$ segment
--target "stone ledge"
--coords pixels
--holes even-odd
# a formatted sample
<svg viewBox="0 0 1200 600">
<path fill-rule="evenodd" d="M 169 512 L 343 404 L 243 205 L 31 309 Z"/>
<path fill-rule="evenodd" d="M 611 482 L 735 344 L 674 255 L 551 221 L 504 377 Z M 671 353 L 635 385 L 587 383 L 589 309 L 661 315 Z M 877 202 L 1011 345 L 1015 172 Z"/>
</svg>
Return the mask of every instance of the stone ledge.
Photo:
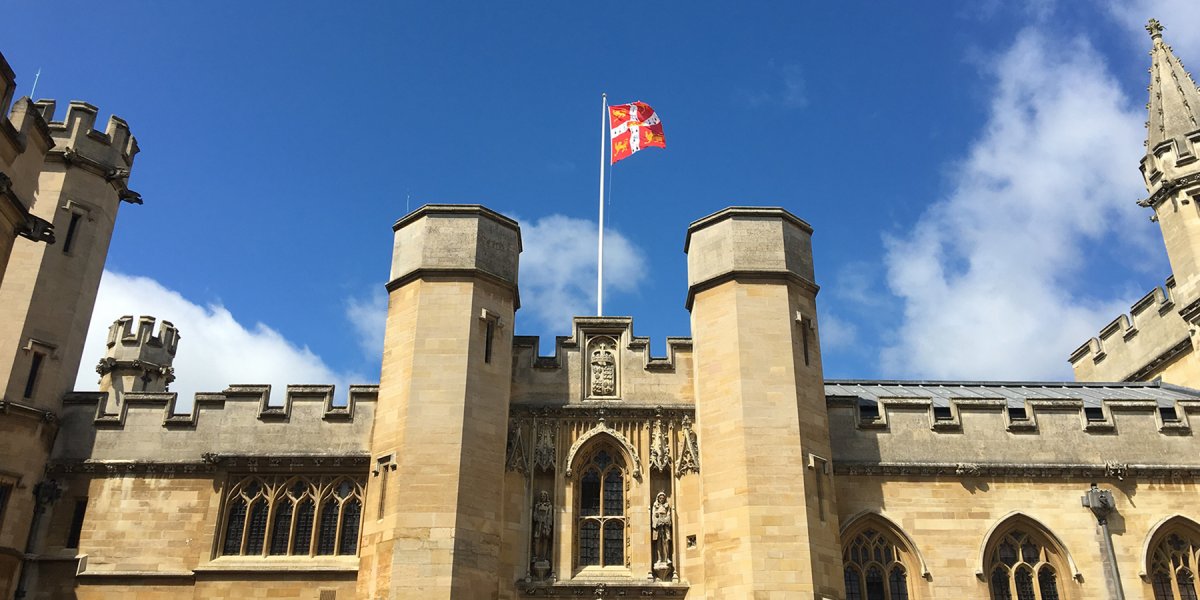
<svg viewBox="0 0 1200 600">
<path fill-rule="evenodd" d="M 663 582 L 628 580 L 573 580 L 561 582 L 540 582 L 518 581 L 516 585 L 519 594 L 524 597 L 581 597 L 585 596 L 594 598 L 625 597 L 635 596 L 642 597 L 684 597 L 690 588 L 688 582 Z"/>
</svg>

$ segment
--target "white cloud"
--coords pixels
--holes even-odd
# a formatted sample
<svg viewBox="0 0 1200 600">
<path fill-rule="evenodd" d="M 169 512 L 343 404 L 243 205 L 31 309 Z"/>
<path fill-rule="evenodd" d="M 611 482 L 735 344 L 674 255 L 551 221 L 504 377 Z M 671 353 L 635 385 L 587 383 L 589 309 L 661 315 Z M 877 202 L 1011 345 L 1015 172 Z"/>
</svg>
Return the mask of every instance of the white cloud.
<svg viewBox="0 0 1200 600">
<path fill-rule="evenodd" d="M 388 303 L 388 297 L 386 291 L 382 285 L 375 285 L 367 297 L 363 298 L 350 297 L 346 301 L 345 314 L 355 332 L 360 349 L 365 357 L 369 358 L 376 363 L 380 362 L 384 343 L 384 333 L 386 322 Z"/>
<path fill-rule="evenodd" d="M 281 402 L 287 384 L 336 384 L 335 396 L 340 400 L 346 395 L 348 383 L 362 383 L 359 378 L 335 372 L 307 347 L 297 346 L 263 323 L 247 326 L 239 323 L 229 311 L 219 304 L 198 305 L 150 278 L 126 275 L 106 270 L 103 275 L 84 350 L 83 359 L 76 383 L 77 390 L 96 390 L 98 378 L 91 366 L 103 356 L 109 325 L 122 315 L 149 315 L 172 322 L 180 331 L 180 341 L 174 364 L 177 380 L 170 386 L 189 407 L 195 392 L 221 391 L 231 384 L 271 384 L 273 402 Z"/>
<path fill-rule="evenodd" d="M 522 305 L 519 317 L 532 317 L 539 329 L 568 333 L 573 316 L 595 314 L 598 223 L 588 220 L 572 218 L 561 215 L 551 215 L 521 226 L 523 249 L 520 259 L 519 287 Z M 616 230 L 606 227 L 604 277 L 606 298 L 613 292 L 629 292 L 636 289 L 647 273 L 646 262 L 641 250 Z"/>
<path fill-rule="evenodd" d="M 1083 40 L 1063 40 L 1036 30 L 1025 30 L 994 65 L 996 85 L 985 130 L 953 172 L 953 188 L 948 197 L 932 205 L 908 234 L 886 239 L 887 284 L 904 302 L 902 322 L 880 356 L 885 372 L 914 377 L 959 378 L 1070 378 L 1066 356 L 1136 299 L 1106 289 L 1091 298 L 1072 293 L 1070 284 L 1086 265 L 1091 246 L 1150 248 L 1153 229 L 1128 227 L 1147 218 L 1132 200 L 1144 194 L 1136 168 L 1144 137 L 1142 108 L 1123 95 L 1096 52 Z"/>
<path fill-rule="evenodd" d="M 1151 17 L 1158 19 L 1165 27 L 1164 39 L 1176 49 L 1176 53 L 1187 61 L 1186 56 L 1200 56 L 1200 27 L 1195 27 L 1200 21 L 1200 3 L 1195 0 L 1109 0 L 1107 4 L 1109 12 L 1137 39 L 1136 44 L 1149 50 L 1149 36 L 1143 28 Z"/>
<path fill-rule="evenodd" d="M 858 328 L 851 322 L 839 317 L 828 309 L 819 309 L 820 328 L 819 335 L 822 351 L 833 351 L 851 348 L 858 342 Z"/>
</svg>

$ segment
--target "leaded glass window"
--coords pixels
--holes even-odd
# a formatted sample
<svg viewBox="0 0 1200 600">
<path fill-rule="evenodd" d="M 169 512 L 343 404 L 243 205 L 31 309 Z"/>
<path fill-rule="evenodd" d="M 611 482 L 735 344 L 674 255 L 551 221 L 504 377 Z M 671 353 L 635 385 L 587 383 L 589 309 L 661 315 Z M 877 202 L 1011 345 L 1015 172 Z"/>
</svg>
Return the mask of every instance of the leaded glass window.
<svg viewBox="0 0 1200 600">
<path fill-rule="evenodd" d="M 582 461 L 584 466 L 580 470 L 578 489 L 577 565 L 581 567 L 594 566 L 626 566 L 625 470 L 621 455 L 606 444 L 601 444 Z"/>
<path fill-rule="evenodd" d="M 362 514 L 363 483 L 360 478 L 319 476 L 301 477 L 265 476 L 249 476 L 236 479 L 226 495 L 220 547 L 222 555 L 273 556 L 356 555 Z"/>
<path fill-rule="evenodd" d="M 847 591 L 847 600 L 909 600 L 907 570 L 902 561 L 904 552 L 893 537 L 874 527 L 868 526 L 848 540 L 844 541 L 844 579 Z"/>
<path fill-rule="evenodd" d="M 1197 600 L 1198 596 L 1195 581 L 1195 571 L 1200 561 L 1200 540 L 1193 533 L 1182 531 L 1175 531 L 1165 536 L 1154 547 L 1151 559 L 1151 582 L 1155 600 Z"/>
<path fill-rule="evenodd" d="M 992 600 L 1060 600 L 1056 570 L 1051 562 L 1054 556 L 1042 539 L 1024 529 L 1014 529 L 1003 536 L 990 553 L 990 572 L 989 585 Z"/>
</svg>

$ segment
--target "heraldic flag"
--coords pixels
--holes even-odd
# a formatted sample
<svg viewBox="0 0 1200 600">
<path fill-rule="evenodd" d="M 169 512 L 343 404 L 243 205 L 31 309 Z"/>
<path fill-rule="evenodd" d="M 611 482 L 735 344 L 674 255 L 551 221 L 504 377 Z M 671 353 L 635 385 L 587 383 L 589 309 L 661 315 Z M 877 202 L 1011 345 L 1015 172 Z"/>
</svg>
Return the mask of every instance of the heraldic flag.
<svg viewBox="0 0 1200 600">
<path fill-rule="evenodd" d="M 611 137 L 611 165 L 644 148 L 651 147 L 666 148 L 662 124 L 655 112 L 649 105 L 639 101 L 628 104 L 609 106 Z"/>
</svg>

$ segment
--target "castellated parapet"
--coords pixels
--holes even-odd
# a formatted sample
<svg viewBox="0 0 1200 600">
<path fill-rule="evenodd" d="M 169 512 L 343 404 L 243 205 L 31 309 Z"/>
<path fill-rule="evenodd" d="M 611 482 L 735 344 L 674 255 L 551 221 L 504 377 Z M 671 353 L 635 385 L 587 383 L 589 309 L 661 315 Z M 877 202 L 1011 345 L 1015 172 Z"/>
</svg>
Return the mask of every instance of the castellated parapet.
<svg viewBox="0 0 1200 600">
<path fill-rule="evenodd" d="M 103 132 L 95 130 L 98 108 L 84 101 L 70 101 L 64 118 L 60 121 L 55 121 L 56 101 L 48 99 L 39 99 L 36 103 L 38 110 L 47 123 L 55 145 L 50 157 L 60 159 L 70 164 L 92 169 L 113 181 L 127 178 L 135 157 L 140 149 L 125 120 L 115 115 L 111 115 Z"/>
<path fill-rule="evenodd" d="M 168 391 L 168 386 L 175 378 L 172 364 L 176 353 L 180 336 L 173 324 L 168 321 L 162 321 L 158 335 L 154 335 L 155 317 L 143 316 L 136 320 L 131 316 L 123 316 L 110 325 L 105 357 L 101 359 L 95 370 L 100 376 L 100 391 L 108 393 L 108 411 L 117 407 L 125 394 L 133 392 L 156 393 Z"/>
<path fill-rule="evenodd" d="M 1132 306 L 1129 313 L 1120 315 L 1102 329 L 1097 336 L 1090 339 L 1074 351 L 1070 357 L 1077 381 L 1144 381 L 1156 376 L 1191 348 L 1189 326 L 1181 315 L 1175 300 L 1177 292 L 1174 278 L 1168 278 L 1163 286 L 1155 288 Z"/>
<path fill-rule="evenodd" d="M 305 461 L 329 459 L 328 467 L 341 466 L 332 462 L 332 458 L 367 456 L 378 385 L 350 385 L 346 404 L 335 403 L 334 385 L 288 385 L 283 405 L 269 404 L 271 385 L 232 385 L 221 392 L 196 394 L 190 412 L 181 412 L 177 393 L 126 393 L 116 413 L 105 410 L 105 392 L 76 392 L 66 395 L 60 420 L 62 428 L 51 459 L 56 465 L 80 465 L 90 462 L 98 465 L 119 464 L 128 466 L 131 472 L 142 463 L 215 464 L 221 460 L 260 459 L 264 468 L 272 461 Z"/>
</svg>

